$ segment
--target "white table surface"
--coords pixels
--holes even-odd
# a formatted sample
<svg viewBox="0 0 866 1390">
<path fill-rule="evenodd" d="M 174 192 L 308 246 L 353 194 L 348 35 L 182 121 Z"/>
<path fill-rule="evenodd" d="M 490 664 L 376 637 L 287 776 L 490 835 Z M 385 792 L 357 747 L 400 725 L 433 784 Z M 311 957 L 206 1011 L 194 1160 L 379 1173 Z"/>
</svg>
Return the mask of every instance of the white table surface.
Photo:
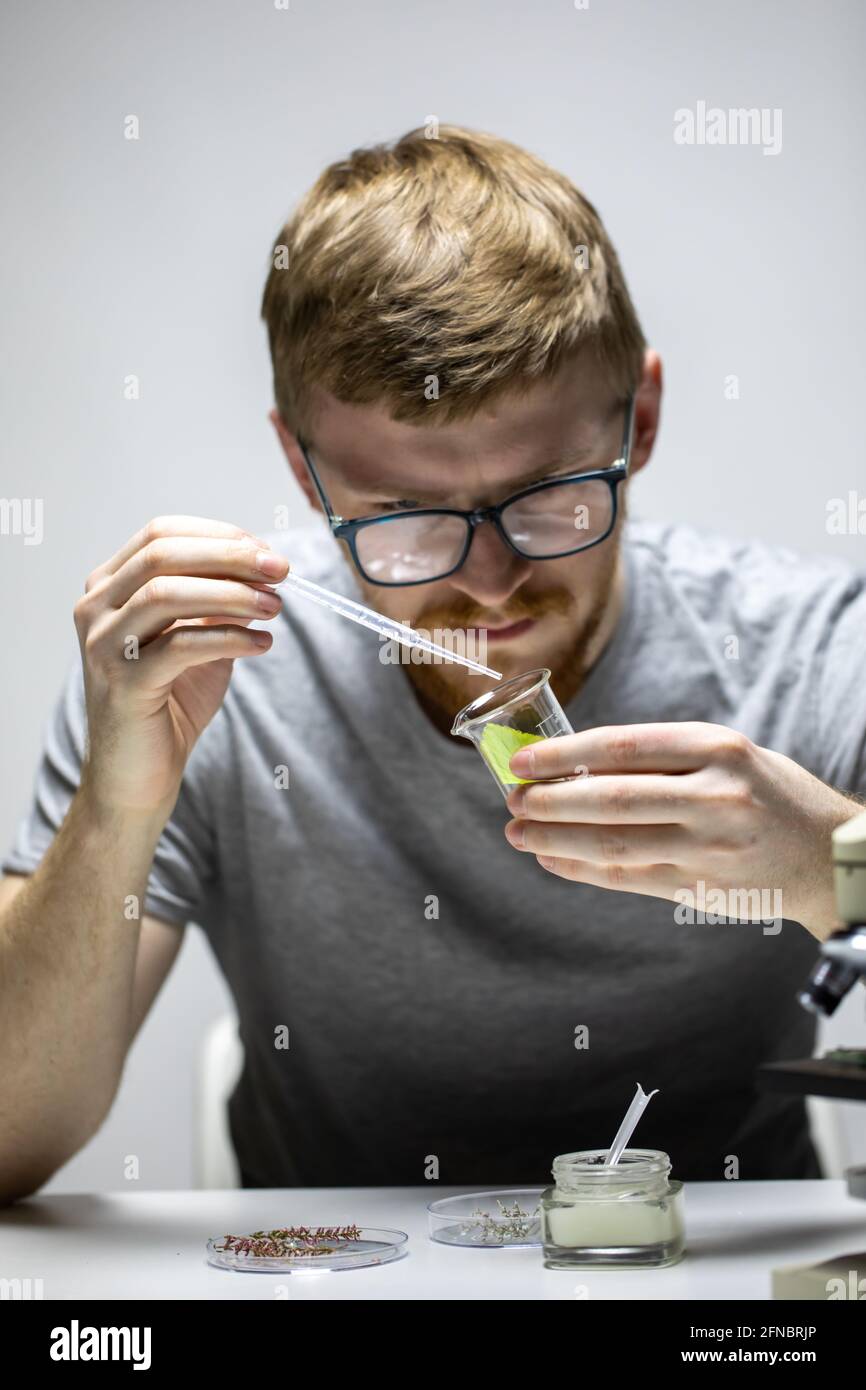
<svg viewBox="0 0 866 1390">
<path fill-rule="evenodd" d="M 651 1271 L 557 1271 L 544 1269 L 540 1249 L 454 1249 L 429 1241 L 425 1204 L 468 1189 L 451 1187 L 134 1192 L 35 1196 L 0 1212 L 0 1278 L 41 1279 L 44 1299 L 289 1299 L 293 1301 L 328 1299 L 770 1299 L 770 1269 L 866 1249 L 866 1203 L 849 1197 L 843 1180 L 748 1181 L 685 1184 L 687 1253 L 678 1265 Z M 206 1265 L 207 1238 L 291 1224 L 352 1224 L 404 1229 L 410 1236 L 408 1256 L 386 1265 L 364 1269 L 283 1276 L 225 1271 Z"/>
</svg>

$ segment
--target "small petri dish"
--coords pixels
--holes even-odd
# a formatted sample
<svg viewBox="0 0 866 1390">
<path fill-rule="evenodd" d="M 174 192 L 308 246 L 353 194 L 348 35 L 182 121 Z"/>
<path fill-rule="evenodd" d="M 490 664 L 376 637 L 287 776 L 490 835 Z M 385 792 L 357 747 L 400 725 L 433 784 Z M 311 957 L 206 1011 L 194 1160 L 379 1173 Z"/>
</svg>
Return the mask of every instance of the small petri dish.
<svg viewBox="0 0 866 1390">
<path fill-rule="evenodd" d="M 544 1187 L 475 1192 L 437 1200 L 427 1206 L 430 1239 L 441 1244 L 480 1248 L 514 1248 L 542 1246 L 540 1202 Z"/>
<path fill-rule="evenodd" d="M 207 1243 L 207 1263 L 216 1267 L 235 1271 L 280 1274 L 311 1270 L 335 1271 L 380 1265 L 400 1258 L 407 1254 L 408 1234 L 402 1231 L 358 1226 L 356 1235 L 349 1239 L 317 1237 L 321 1227 L 309 1228 L 315 1239 L 284 1242 L 289 1247 L 282 1254 L 256 1254 L 242 1243 L 253 1242 L 267 1233 L 254 1233 L 233 1239 L 241 1242 L 240 1248 L 225 1248 L 225 1236 L 210 1238 Z"/>
</svg>

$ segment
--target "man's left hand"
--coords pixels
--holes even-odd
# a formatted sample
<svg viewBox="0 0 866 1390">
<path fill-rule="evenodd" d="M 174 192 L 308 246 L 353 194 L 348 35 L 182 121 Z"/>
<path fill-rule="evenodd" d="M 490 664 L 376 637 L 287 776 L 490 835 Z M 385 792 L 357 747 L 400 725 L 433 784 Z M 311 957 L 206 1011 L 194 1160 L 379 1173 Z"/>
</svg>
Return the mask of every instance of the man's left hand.
<svg viewBox="0 0 866 1390">
<path fill-rule="evenodd" d="M 535 855 L 544 868 L 565 879 L 611 889 L 672 899 L 703 880 L 706 890 L 781 890 L 782 916 L 801 923 L 821 941 L 840 925 L 835 913 L 830 832 L 862 809 L 862 804 L 828 786 L 787 757 L 757 745 L 729 728 L 698 721 L 601 727 L 523 747 L 511 759 L 511 770 L 523 778 L 541 779 L 514 789 L 506 801 L 514 818 L 504 830 L 512 846 Z"/>
</svg>

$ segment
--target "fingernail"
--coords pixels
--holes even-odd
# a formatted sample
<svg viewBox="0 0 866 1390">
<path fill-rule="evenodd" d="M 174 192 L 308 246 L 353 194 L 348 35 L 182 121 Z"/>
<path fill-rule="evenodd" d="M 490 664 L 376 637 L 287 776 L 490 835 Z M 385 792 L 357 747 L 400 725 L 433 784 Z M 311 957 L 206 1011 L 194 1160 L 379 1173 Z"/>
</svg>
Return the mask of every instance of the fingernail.
<svg viewBox="0 0 866 1390">
<path fill-rule="evenodd" d="M 525 797 L 526 795 L 524 787 L 517 787 L 508 794 L 507 801 L 507 805 L 512 814 L 516 816 L 524 809 Z"/>
<path fill-rule="evenodd" d="M 510 844 L 514 847 L 523 849 L 525 837 L 525 827 L 520 821 L 508 823 L 505 832 Z"/>
<path fill-rule="evenodd" d="M 534 750 L 528 748 L 524 748 L 517 751 L 512 757 L 509 764 L 511 771 L 520 776 L 530 776 L 534 770 L 535 758 Z"/>
<path fill-rule="evenodd" d="M 261 646 L 269 645 L 271 638 L 271 634 L 265 630 L 252 630 L 251 633 L 252 638 L 256 645 Z"/>
<path fill-rule="evenodd" d="M 555 861 L 552 857 L 542 856 L 536 856 L 538 864 L 546 870 L 552 870 L 554 867 Z"/>
<path fill-rule="evenodd" d="M 256 556 L 256 564 L 258 569 L 265 574 L 275 577 L 283 573 L 287 567 L 287 562 L 283 557 L 272 551 L 259 551 Z"/>
<path fill-rule="evenodd" d="M 276 613 L 281 607 L 281 597 L 270 590 L 256 590 L 256 598 L 258 606 L 267 612 L 272 613 Z"/>
</svg>

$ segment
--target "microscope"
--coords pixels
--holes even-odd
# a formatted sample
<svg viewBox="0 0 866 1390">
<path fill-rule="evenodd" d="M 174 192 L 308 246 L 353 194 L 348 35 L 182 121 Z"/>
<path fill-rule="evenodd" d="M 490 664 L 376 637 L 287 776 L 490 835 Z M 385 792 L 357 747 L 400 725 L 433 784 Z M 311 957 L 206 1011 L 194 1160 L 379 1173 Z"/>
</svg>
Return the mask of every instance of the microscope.
<svg viewBox="0 0 866 1390">
<path fill-rule="evenodd" d="M 819 959 L 797 998 L 803 1007 L 818 1016 L 829 1017 L 859 980 L 866 981 L 866 814 L 866 810 L 837 828 L 832 835 L 835 894 L 839 919 L 844 925 L 821 944 Z M 825 1057 L 763 1064 L 757 1071 L 757 1083 L 765 1089 L 823 1096 L 838 1099 L 866 1101 L 866 1049 L 837 1048 Z M 849 1195 L 866 1199 L 866 1165 L 846 1169 Z"/>
<path fill-rule="evenodd" d="M 821 944 L 820 957 L 798 997 L 802 1007 L 820 1016 L 829 1017 L 859 980 L 866 983 L 866 810 L 837 828 L 832 835 L 835 893 L 839 919 L 844 925 Z M 758 1071 L 757 1082 L 766 1089 L 866 1101 L 866 1050 L 838 1048 L 825 1057 L 764 1064 Z M 838 1287 L 848 1290 L 846 1296 L 861 1299 L 866 1295 L 866 1252 L 835 1257 L 822 1264 L 772 1270 L 773 1297 L 784 1299 L 824 1299 L 840 1295 L 827 1292 Z M 866 1199 L 866 1164 L 846 1168 L 845 1175 L 849 1196 Z"/>
<path fill-rule="evenodd" d="M 832 837 L 836 904 L 839 917 L 846 925 L 823 943 L 820 958 L 798 998 L 803 1007 L 819 1015 L 829 1017 L 858 980 L 866 976 L 866 812 L 862 812 L 836 829 Z"/>
</svg>

